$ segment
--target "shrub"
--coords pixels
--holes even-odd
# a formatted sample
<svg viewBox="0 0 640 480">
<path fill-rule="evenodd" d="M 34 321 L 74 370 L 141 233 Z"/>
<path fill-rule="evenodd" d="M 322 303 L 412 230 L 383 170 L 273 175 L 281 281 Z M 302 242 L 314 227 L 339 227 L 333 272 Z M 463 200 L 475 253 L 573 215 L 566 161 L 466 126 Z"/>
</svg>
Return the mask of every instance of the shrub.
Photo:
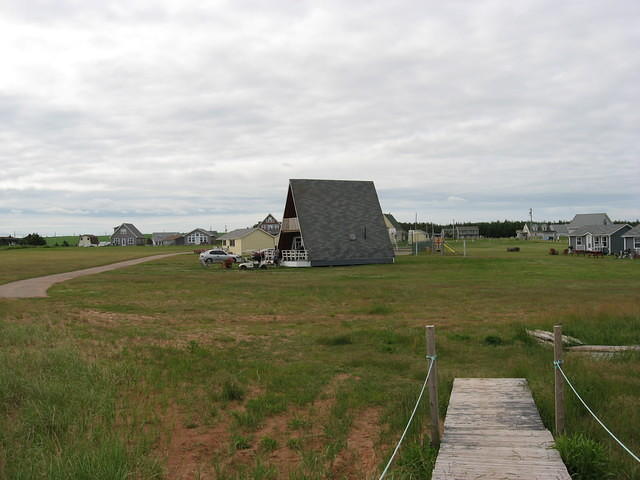
<svg viewBox="0 0 640 480">
<path fill-rule="evenodd" d="M 230 401 L 239 401 L 243 400 L 245 393 L 241 386 L 235 382 L 228 380 L 224 382 L 221 395 L 223 400 Z"/>
<path fill-rule="evenodd" d="M 608 457 L 607 452 L 604 446 L 598 442 L 582 434 L 576 434 L 568 436 L 564 435 L 556 438 L 555 448 L 558 450 L 573 480 L 600 480 L 612 477 L 608 470 Z"/>
<path fill-rule="evenodd" d="M 484 342 L 487 345 L 496 346 L 501 345 L 504 343 L 501 337 L 494 335 L 489 335 L 485 337 Z"/>
<path fill-rule="evenodd" d="M 318 339 L 318 343 L 329 346 L 333 346 L 348 345 L 354 343 L 350 335 L 337 335 L 330 337 L 323 337 Z"/>
<path fill-rule="evenodd" d="M 23 245 L 28 245 L 39 246 L 46 245 L 46 241 L 43 237 L 36 233 L 31 233 L 22 239 L 20 242 Z"/>
</svg>

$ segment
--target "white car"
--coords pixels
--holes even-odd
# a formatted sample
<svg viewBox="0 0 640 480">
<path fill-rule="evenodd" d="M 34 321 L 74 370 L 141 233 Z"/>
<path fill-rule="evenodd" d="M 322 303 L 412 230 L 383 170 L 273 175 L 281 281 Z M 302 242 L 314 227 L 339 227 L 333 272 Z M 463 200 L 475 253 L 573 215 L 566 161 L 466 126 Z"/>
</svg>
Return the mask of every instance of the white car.
<svg viewBox="0 0 640 480">
<path fill-rule="evenodd" d="M 214 249 L 201 252 L 199 258 L 202 263 L 221 263 L 231 258 L 234 262 L 238 262 L 240 260 L 240 256 L 234 254 L 228 253 L 221 249 Z"/>
</svg>

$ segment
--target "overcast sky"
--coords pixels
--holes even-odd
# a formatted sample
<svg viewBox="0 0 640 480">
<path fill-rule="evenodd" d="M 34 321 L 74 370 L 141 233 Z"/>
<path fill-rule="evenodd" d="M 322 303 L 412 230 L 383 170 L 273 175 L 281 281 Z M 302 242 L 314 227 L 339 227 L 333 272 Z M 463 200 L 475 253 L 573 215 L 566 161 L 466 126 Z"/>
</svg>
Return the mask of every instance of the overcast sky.
<svg viewBox="0 0 640 480">
<path fill-rule="evenodd" d="M 197 227 L 230 229 L 253 224 L 271 212 L 281 218 L 289 178 L 363 179 L 375 181 L 382 209 L 400 219 L 442 222 L 527 218 L 530 206 L 536 219 L 570 219 L 577 212 L 608 212 L 613 219 L 634 219 L 640 216 L 640 1 L 626 1 L 343 1 L 216 1 L 0 0 L 0 235 L 35 231 L 45 234 L 106 233 L 122 222 L 133 222 L 143 231 L 187 231 Z"/>
</svg>

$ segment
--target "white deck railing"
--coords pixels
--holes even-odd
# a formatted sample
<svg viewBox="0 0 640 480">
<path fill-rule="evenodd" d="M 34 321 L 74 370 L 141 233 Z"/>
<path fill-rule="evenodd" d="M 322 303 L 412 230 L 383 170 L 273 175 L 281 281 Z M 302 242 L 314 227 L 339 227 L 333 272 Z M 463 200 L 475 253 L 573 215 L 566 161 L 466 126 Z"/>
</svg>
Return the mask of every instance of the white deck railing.
<svg viewBox="0 0 640 480">
<path fill-rule="evenodd" d="M 282 256 L 281 261 L 285 262 L 308 261 L 308 255 L 306 250 L 282 250 L 281 252 Z"/>
</svg>

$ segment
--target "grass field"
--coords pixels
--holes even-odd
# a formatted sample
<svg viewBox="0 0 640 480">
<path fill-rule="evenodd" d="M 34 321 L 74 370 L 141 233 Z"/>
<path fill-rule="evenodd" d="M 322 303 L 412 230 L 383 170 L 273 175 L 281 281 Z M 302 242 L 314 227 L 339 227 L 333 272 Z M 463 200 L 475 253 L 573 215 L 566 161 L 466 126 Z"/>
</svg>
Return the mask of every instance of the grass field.
<svg viewBox="0 0 640 480">
<path fill-rule="evenodd" d="M 193 248 L 185 247 L 141 247 L 112 247 L 90 248 L 66 247 L 36 248 L 10 248 L 0 249 L 0 285 L 11 281 L 51 274 L 72 271 L 88 267 L 108 264 L 130 259 L 159 254 L 193 250 Z"/>
<path fill-rule="evenodd" d="M 553 382 L 552 351 L 533 342 L 524 334 L 524 327 L 549 329 L 562 322 L 565 332 L 593 344 L 640 344 L 640 262 L 547 255 L 550 243 L 483 240 L 467 244 L 469 257 L 435 256 L 399 257 L 395 265 L 249 271 L 201 268 L 195 255 L 177 256 L 55 285 L 45 299 L 0 300 L 0 478 L 124 478 L 311 479 L 372 478 L 383 466 L 403 428 L 426 372 L 424 324 L 436 324 L 442 413 L 444 419 L 453 377 L 526 377 L 546 426 L 553 425 Z M 628 354 L 607 358 L 567 353 L 564 369 L 602 420 L 636 452 L 640 450 L 640 356 Z M 0 250 L 0 283 L 25 277 L 123 259 L 67 256 L 69 249 Z M 569 434 L 582 433 L 604 447 L 610 478 L 640 480 L 640 472 L 567 392 L 567 425 Z M 435 452 L 427 448 L 428 412 L 423 408 L 389 479 L 428 478 Z M 82 250 L 135 256 L 169 249 L 131 248 Z M 519 253 L 506 253 L 506 246 L 518 244 Z"/>
</svg>

